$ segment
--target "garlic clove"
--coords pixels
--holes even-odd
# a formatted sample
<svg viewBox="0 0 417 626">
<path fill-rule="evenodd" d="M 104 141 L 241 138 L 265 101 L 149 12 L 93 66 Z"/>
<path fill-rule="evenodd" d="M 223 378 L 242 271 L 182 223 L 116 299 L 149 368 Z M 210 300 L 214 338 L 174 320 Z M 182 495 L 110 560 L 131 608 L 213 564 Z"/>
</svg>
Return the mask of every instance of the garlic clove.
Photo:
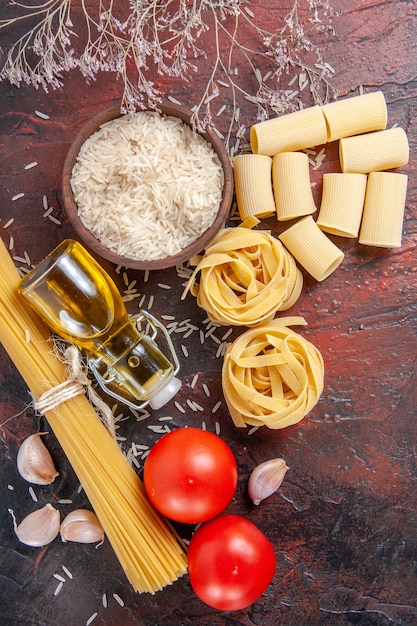
<svg viewBox="0 0 417 626">
<path fill-rule="evenodd" d="M 55 467 L 51 455 L 40 437 L 47 433 L 35 433 L 25 439 L 19 449 L 17 456 L 17 467 L 20 474 L 24 479 L 31 483 L 41 485 L 46 485 L 52 483 L 59 474 Z"/>
<path fill-rule="evenodd" d="M 248 489 L 249 495 L 255 505 L 259 505 L 261 501 L 265 499 L 277 491 L 282 483 L 286 473 L 289 469 L 284 459 L 280 458 L 276 458 L 260 464 L 251 473 L 248 484 Z"/>
<path fill-rule="evenodd" d="M 58 535 L 60 526 L 60 512 L 48 503 L 42 508 L 34 511 L 27 516 L 17 525 L 13 511 L 8 509 L 13 518 L 14 528 L 16 534 L 20 541 L 25 544 L 32 547 L 42 547 L 47 545 L 53 541 Z"/>
<path fill-rule="evenodd" d="M 104 531 L 102 526 L 96 515 L 93 511 L 86 509 L 78 509 L 69 513 L 63 521 L 60 528 L 61 538 L 63 542 L 71 541 L 81 543 L 102 543 L 104 540 Z"/>
</svg>

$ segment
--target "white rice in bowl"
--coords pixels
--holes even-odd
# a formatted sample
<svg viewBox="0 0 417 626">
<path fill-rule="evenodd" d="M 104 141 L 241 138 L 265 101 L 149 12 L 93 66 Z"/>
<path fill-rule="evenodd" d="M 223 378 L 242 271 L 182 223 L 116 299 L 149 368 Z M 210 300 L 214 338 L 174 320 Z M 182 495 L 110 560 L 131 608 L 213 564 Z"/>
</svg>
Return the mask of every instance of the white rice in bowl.
<svg viewBox="0 0 417 626">
<path fill-rule="evenodd" d="M 109 250 L 127 258 L 143 261 L 160 259 L 176 254 L 192 243 L 214 223 L 221 202 L 224 178 L 222 165 L 214 149 L 201 135 L 194 133 L 190 126 L 178 118 L 147 111 L 141 111 L 135 114 L 123 115 L 104 124 L 83 143 L 72 171 L 71 185 L 79 216 L 84 226 Z"/>
</svg>

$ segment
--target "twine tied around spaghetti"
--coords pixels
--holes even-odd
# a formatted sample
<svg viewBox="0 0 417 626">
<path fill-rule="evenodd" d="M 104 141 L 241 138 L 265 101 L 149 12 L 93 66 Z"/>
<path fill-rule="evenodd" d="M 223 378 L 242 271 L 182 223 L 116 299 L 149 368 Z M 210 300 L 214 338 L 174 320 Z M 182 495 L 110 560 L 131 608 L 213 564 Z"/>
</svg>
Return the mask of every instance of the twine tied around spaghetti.
<svg viewBox="0 0 417 626">
<path fill-rule="evenodd" d="M 34 408 L 43 414 L 56 408 L 62 403 L 81 394 L 87 393 L 87 396 L 92 405 L 96 408 L 102 421 L 107 429 L 114 439 L 116 440 L 114 416 L 110 408 L 102 399 L 93 388 L 91 380 L 87 376 L 83 368 L 80 352 L 75 345 L 70 345 L 64 350 L 63 360 L 68 369 L 68 378 L 61 383 L 44 392 L 34 403 Z"/>
</svg>

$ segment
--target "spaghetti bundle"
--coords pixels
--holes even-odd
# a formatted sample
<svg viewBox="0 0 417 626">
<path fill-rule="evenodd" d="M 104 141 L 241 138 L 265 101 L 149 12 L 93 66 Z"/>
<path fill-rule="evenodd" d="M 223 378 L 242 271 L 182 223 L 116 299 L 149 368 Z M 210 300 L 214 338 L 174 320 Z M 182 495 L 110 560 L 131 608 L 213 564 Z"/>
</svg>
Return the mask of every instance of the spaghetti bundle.
<svg viewBox="0 0 417 626">
<path fill-rule="evenodd" d="M 206 311 L 212 320 L 222 325 L 252 326 L 273 318 L 276 312 L 290 308 L 297 300 L 301 292 L 303 281 L 301 272 L 296 266 L 295 260 L 282 244 L 267 231 L 252 230 L 244 224 L 253 223 L 248 220 L 240 226 L 221 231 L 206 250 L 188 282 L 182 297 L 190 290 L 197 298 L 198 305 Z M 200 272 L 200 283 L 195 285 L 196 275 Z"/>
<path fill-rule="evenodd" d="M 299 422 L 317 403 L 322 393 L 324 382 L 324 366 L 321 354 L 315 346 L 287 326 L 292 325 L 307 324 L 303 318 L 291 317 L 272 320 L 269 324 L 249 329 L 229 345 L 225 355 L 222 372 L 222 383 L 224 396 L 234 424 L 238 427 L 265 425 L 272 429 L 281 429 Z"/>
<path fill-rule="evenodd" d="M 184 546 L 169 524 L 157 513 L 148 500 L 142 483 L 101 421 L 85 395 L 81 394 L 66 400 L 53 409 L 45 410 L 45 415 L 83 487 L 99 519 L 128 579 L 136 591 L 154 593 L 184 574 L 187 569 L 187 560 Z M 38 398 L 47 391 L 65 382 L 68 374 L 64 365 L 51 349 L 51 335 L 40 319 L 25 303 L 18 294 L 19 274 L 2 241 L 0 239 L 0 340 L 28 386 L 34 398 Z"/>
</svg>

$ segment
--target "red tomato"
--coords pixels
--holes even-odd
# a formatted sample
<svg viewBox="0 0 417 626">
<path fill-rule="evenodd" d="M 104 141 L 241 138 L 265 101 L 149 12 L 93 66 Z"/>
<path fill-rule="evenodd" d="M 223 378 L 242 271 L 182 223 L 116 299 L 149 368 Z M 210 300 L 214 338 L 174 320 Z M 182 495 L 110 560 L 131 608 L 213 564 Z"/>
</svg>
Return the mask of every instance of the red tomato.
<svg viewBox="0 0 417 626">
<path fill-rule="evenodd" d="M 179 428 L 161 437 L 152 448 L 146 459 L 144 467 L 144 485 L 149 498 L 154 506 L 165 516 L 172 520 L 184 523 L 198 523 L 212 518 L 222 512 L 230 502 L 236 490 L 238 474 L 236 461 L 230 448 L 218 435 L 196 428 Z"/>
<path fill-rule="evenodd" d="M 250 521 L 242 517 L 234 515 L 223 515 L 202 525 L 195 533 L 191 539 L 188 552 L 188 569 L 191 584 L 196 595 L 208 605 L 218 610 L 230 611 L 241 610 L 255 602 L 271 583 L 275 571 L 276 561 L 273 545 L 262 532 Z"/>
</svg>

